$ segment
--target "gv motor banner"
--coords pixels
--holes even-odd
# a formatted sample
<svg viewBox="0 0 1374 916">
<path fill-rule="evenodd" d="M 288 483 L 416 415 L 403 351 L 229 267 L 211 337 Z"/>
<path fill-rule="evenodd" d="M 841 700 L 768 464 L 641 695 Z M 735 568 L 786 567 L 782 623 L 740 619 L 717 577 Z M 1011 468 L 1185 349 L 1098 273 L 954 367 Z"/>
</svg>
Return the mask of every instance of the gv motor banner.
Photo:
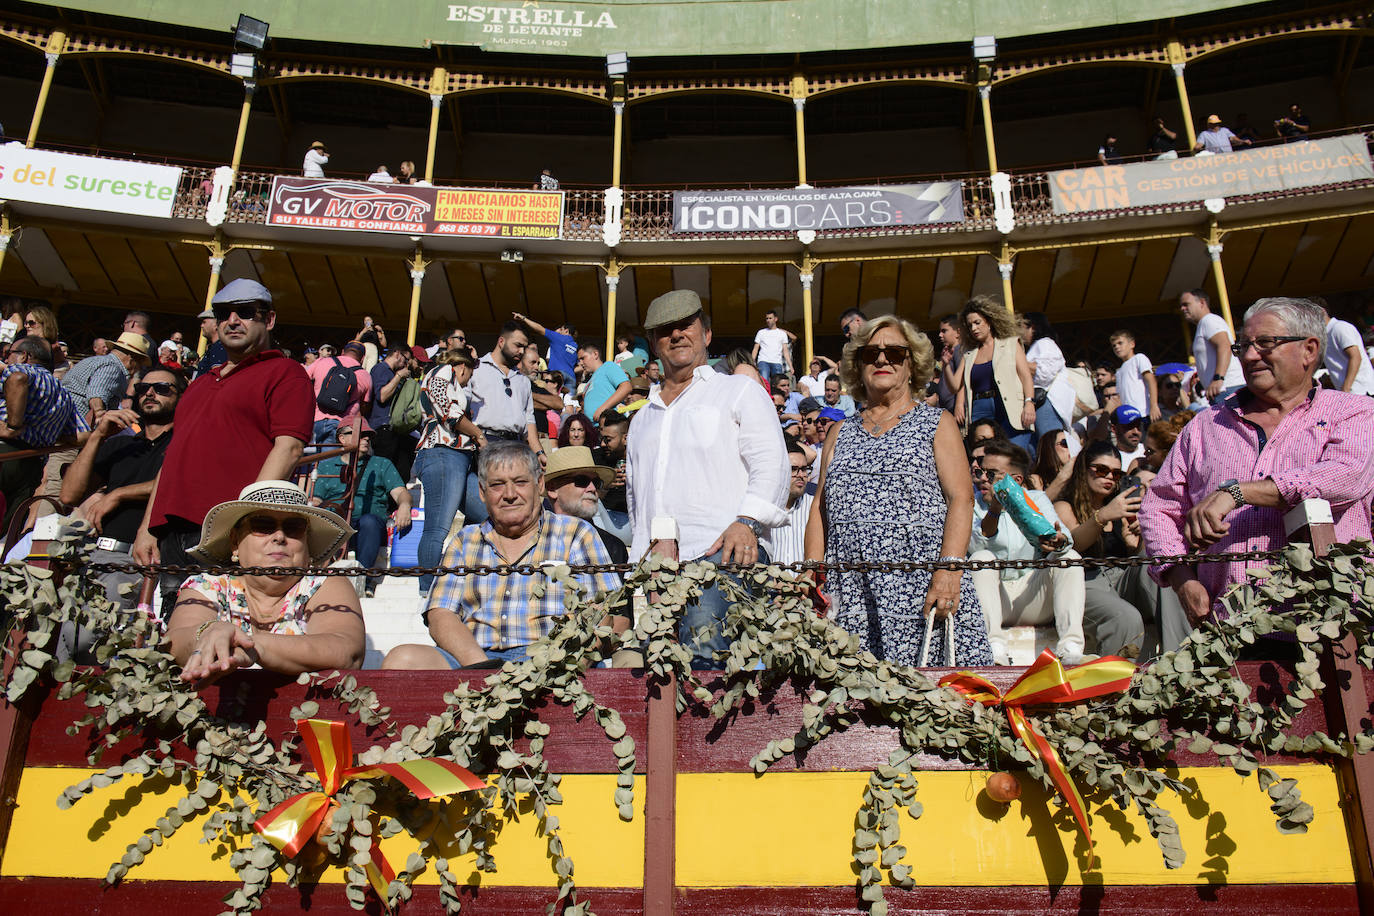
<svg viewBox="0 0 1374 916">
<path fill-rule="evenodd" d="M 0 146 L 0 199 L 155 217 L 170 217 L 182 170 L 178 167 L 65 154 L 26 148 L 18 142 Z"/>
<path fill-rule="evenodd" d="M 726 191 L 674 191 L 673 208 L 673 230 L 678 233 L 823 230 L 906 226 L 963 221 L 961 181 L 884 186 Z"/>
<path fill-rule="evenodd" d="M 1364 135 L 1356 134 L 1247 149 L 1227 154 L 1203 155 L 1167 160 L 1057 171 L 1049 174 L 1053 212 L 1060 214 L 1192 202 L 1374 178 L 1374 171 Z"/>
<path fill-rule="evenodd" d="M 274 181 L 266 224 L 277 226 L 426 235 L 509 238 L 514 239 L 560 238 L 563 219 L 564 192 L 429 187 L 322 179 L 277 177 Z"/>
</svg>

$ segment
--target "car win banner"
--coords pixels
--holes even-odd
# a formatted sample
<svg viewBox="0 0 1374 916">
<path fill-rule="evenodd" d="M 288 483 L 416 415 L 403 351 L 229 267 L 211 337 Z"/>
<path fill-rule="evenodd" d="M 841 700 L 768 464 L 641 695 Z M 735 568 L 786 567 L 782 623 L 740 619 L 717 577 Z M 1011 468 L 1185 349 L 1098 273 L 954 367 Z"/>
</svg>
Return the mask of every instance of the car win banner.
<svg viewBox="0 0 1374 916">
<path fill-rule="evenodd" d="M 152 217 L 171 217 L 182 169 L 178 167 L 59 153 L 27 148 L 17 142 L 0 147 L 0 199 Z"/>
<path fill-rule="evenodd" d="M 884 186 L 722 191 L 678 191 L 673 195 L 673 231 L 678 233 L 825 230 L 896 227 L 963 221 L 961 181 Z"/>
<path fill-rule="evenodd" d="M 1166 160 L 1057 171 L 1049 174 L 1053 213 L 1062 214 L 1173 204 L 1266 193 L 1374 178 L 1374 169 L 1364 136 L 1356 134 L 1244 149 L 1227 154 L 1203 155 Z"/>
<path fill-rule="evenodd" d="M 266 224 L 275 226 L 424 235 L 525 239 L 560 238 L 565 198 L 562 191 L 533 191 L 494 189 L 446 188 L 307 178 L 276 177 L 274 181 Z"/>
</svg>

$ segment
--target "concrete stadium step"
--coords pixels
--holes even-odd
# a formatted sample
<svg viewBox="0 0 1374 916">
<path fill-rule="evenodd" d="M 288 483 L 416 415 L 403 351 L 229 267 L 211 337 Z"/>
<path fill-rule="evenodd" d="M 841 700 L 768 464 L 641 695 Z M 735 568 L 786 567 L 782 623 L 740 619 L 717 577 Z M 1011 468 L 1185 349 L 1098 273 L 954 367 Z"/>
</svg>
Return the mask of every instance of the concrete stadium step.
<svg viewBox="0 0 1374 916">
<path fill-rule="evenodd" d="M 397 645 L 408 643 L 433 644 L 421 618 L 421 604 L 419 595 L 418 578 L 388 576 L 378 585 L 374 598 L 362 598 L 362 608 L 367 635 L 366 654 L 363 666 L 366 670 L 379 668 L 386 653 Z"/>
<path fill-rule="evenodd" d="M 1057 630 L 1051 625 L 1045 626 L 1019 626 L 1006 629 L 1008 652 L 1014 665 L 1029 666 L 1045 648 L 1054 648 L 1057 642 Z"/>
</svg>

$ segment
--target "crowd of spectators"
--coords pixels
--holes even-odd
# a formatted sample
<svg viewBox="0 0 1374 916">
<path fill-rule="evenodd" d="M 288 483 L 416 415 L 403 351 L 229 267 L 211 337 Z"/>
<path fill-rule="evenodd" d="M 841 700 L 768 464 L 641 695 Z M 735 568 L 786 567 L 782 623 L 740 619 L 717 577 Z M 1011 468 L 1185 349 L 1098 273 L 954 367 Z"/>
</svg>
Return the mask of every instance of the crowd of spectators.
<svg viewBox="0 0 1374 916">
<path fill-rule="evenodd" d="M 227 282 L 200 316 L 203 355 L 185 346 L 179 330 L 154 346 L 148 314 L 134 312 L 87 356 L 59 371 L 57 318 L 48 308 L 11 309 L 0 324 L 6 366 L 0 374 L 0 453 L 25 452 L 0 464 L 7 520 L 39 489 L 90 522 L 103 559 L 189 564 L 198 558 L 283 566 L 335 559 L 346 548 L 372 568 L 392 534 L 407 534 L 417 494 L 426 510 L 417 550 L 420 566 L 634 562 L 652 552 L 722 563 L 826 561 L 829 577 L 808 570 L 821 607 L 879 658 L 919 665 L 1009 664 L 1011 627 L 1054 626 L 1053 648 L 1068 663 L 1112 653 L 1147 659 L 1176 647 L 1250 568 L 1247 564 L 1101 565 L 992 570 L 903 570 L 903 561 L 1115 559 L 1266 546 L 1283 540 L 1282 511 L 1309 496 L 1331 501 L 1341 538 L 1369 535 L 1374 456 L 1366 437 L 1374 414 L 1374 370 L 1358 329 L 1308 299 L 1264 299 L 1249 308 L 1237 339 L 1200 289 L 1180 295 L 1179 312 L 1195 328 L 1191 363 L 1155 363 L 1124 328 L 1104 336 L 1098 362 L 1069 365 L 1044 314 L 1014 314 L 992 297 L 975 297 L 929 336 L 896 316 L 842 315 L 843 353 L 814 355 L 801 376 L 794 337 L 769 310 L 750 348 L 713 353 L 710 320 L 696 292 L 677 289 L 651 302 L 643 326 L 616 336 L 612 359 L 572 326 L 513 312 L 486 353 L 458 327 L 430 346 L 396 346 L 369 316 L 346 341 L 305 348 L 298 362 L 273 344 L 272 293 L 252 279 Z M 311 609 L 335 598 L 313 577 L 167 577 L 161 582 L 176 651 L 198 683 L 250 662 L 296 670 L 319 659 L 353 661 L 357 623 L 345 601 L 315 630 Z M 472 666 L 521 657 L 561 613 L 564 591 L 502 576 L 420 579 L 421 606 L 435 646 L 402 646 L 386 659 L 387 667 Z M 717 586 L 699 596 L 679 630 L 698 667 L 714 667 L 725 644 L 728 601 Z M 64 632 L 64 657 L 89 654 L 89 633 Z M 578 577 L 591 593 L 618 585 L 617 573 Z M 127 605 L 130 576 L 111 576 L 106 586 Z M 269 635 L 320 636 L 279 649 Z M 607 620 L 620 632 L 630 625 L 628 604 Z M 308 450 L 330 450 L 312 471 Z"/>
<path fill-rule="evenodd" d="M 1285 112 L 1273 120 L 1273 135 L 1264 137 L 1251 126 L 1246 112 L 1237 114 L 1229 127 L 1219 114 L 1210 114 L 1196 136 L 1196 140 L 1190 152 L 1197 155 L 1220 154 L 1267 143 L 1283 143 L 1300 141 L 1307 138 L 1311 130 L 1311 121 L 1304 113 L 1299 103 L 1293 102 Z M 1168 126 L 1162 117 L 1156 117 L 1152 123 L 1143 157 L 1158 160 L 1176 159 L 1179 155 L 1178 143 L 1179 131 Z M 1118 148 L 1118 136 L 1108 131 L 1099 145 L 1096 158 L 1100 165 L 1114 165 L 1126 161 L 1127 157 Z"/>
</svg>

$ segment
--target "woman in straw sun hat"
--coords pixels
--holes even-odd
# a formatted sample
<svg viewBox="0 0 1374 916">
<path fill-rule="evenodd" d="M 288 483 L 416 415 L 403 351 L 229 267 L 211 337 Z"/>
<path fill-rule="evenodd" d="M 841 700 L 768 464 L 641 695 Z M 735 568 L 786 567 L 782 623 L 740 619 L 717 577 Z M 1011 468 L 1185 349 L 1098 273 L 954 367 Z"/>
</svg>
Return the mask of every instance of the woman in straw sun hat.
<svg viewBox="0 0 1374 916">
<path fill-rule="evenodd" d="M 174 656 L 183 668 L 182 679 L 204 685 L 237 668 L 257 666 L 284 673 L 359 667 L 364 656 L 365 632 L 357 595 L 346 579 L 327 576 L 218 574 L 202 573 L 186 579 L 169 618 L 167 636 Z M 244 488 L 238 499 L 214 506 L 206 516 L 200 543 L 188 552 L 209 564 L 232 564 L 244 567 L 295 567 L 327 565 L 354 532 L 345 521 L 333 512 L 308 505 L 302 488 L 285 480 L 258 481 Z"/>
</svg>

